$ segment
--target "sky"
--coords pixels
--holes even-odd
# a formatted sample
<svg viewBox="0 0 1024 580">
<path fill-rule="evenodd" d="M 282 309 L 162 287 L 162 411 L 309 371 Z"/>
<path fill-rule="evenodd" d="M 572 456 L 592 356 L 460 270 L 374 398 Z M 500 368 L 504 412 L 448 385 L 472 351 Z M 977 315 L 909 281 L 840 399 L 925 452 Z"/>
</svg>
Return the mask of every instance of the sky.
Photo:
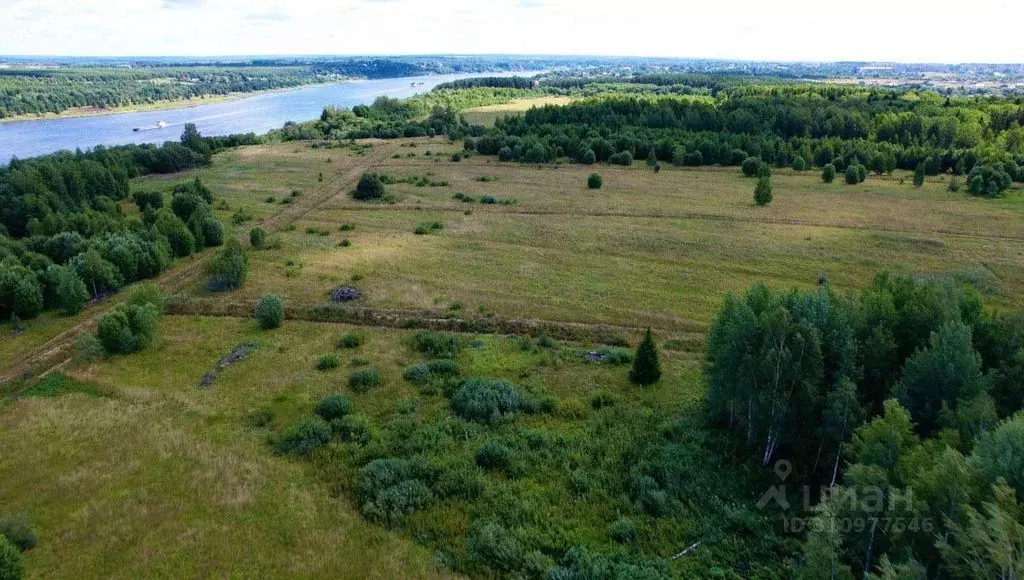
<svg viewBox="0 0 1024 580">
<path fill-rule="evenodd" d="M 868 60 L 911 62 L 1024 62 L 1024 44 L 1018 29 L 1024 19 L 1024 3 L 1019 0 L 973 0 L 967 3 L 948 0 L 863 0 L 852 2 L 729 0 L 646 0 L 641 2 L 596 0 L 0 0 L 0 55 L 119 56 L 199 56 L 312 54 L 349 55 L 388 54 L 571 54 L 807 61 Z"/>
</svg>

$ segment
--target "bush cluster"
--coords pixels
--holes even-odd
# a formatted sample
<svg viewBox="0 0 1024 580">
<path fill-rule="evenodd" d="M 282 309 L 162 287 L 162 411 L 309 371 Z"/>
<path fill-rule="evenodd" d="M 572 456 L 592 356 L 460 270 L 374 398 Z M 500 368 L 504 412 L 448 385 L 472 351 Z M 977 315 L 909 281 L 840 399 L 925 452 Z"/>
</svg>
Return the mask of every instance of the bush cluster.
<svg viewBox="0 0 1024 580">
<path fill-rule="evenodd" d="M 384 382 L 380 371 L 374 368 L 363 368 L 355 371 L 350 374 L 348 383 L 350 388 L 357 393 L 364 393 L 375 387 L 379 386 Z"/>
<path fill-rule="evenodd" d="M 282 433 L 275 446 L 274 451 L 280 455 L 286 455 L 307 456 L 330 441 L 332 432 L 328 423 L 321 418 L 315 417 L 302 420 Z"/>
<path fill-rule="evenodd" d="M 496 423 L 506 416 L 519 412 L 536 412 L 540 409 L 536 400 L 521 392 L 506 381 L 472 378 L 464 381 L 452 397 L 451 405 L 455 414 L 465 419 L 481 423 Z"/>
<path fill-rule="evenodd" d="M 284 306 L 282 297 L 275 294 L 264 294 L 260 299 L 256 307 L 254 315 L 260 327 L 265 330 L 269 330 L 279 328 L 284 318 Z"/>
<path fill-rule="evenodd" d="M 414 350 L 427 356 L 438 359 L 455 359 L 463 346 L 463 343 L 457 335 L 448 333 L 435 332 L 423 330 L 418 332 L 412 337 L 411 342 Z"/>
</svg>

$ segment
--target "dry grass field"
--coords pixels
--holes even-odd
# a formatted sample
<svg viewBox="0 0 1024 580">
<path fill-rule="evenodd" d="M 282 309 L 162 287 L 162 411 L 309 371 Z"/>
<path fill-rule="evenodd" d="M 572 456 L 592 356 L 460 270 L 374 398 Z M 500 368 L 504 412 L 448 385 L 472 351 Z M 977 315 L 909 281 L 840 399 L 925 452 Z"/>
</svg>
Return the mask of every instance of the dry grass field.
<svg viewBox="0 0 1024 580">
<path fill-rule="evenodd" d="M 573 97 L 553 96 L 547 96 L 534 98 L 516 100 L 509 103 L 471 108 L 461 111 L 469 123 L 492 127 L 497 118 L 507 115 L 524 112 L 534 107 L 541 107 L 545 105 L 564 105 L 572 101 Z"/>
<path fill-rule="evenodd" d="M 754 279 L 782 287 L 811 287 L 823 273 L 843 292 L 865 286 L 876 272 L 884 269 L 972 281 L 997 304 L 1015 305 L 1024 294 L 1024 228 L 1020 196 L 992 201 L 947 192 L 940 177 L 919 190 L 892 177 L 873 177 L 860 186 L 821 183 L 815 172 L 777 171 L 773 179 L 775 199 L 768 207 L 756 207 L 752 200 L 753 183 L 734 169 L 667 168 L 656 174 L 647 167 L 534 166 L 502 163 L 479 155 L 458 163 L 423 150 L 444 151 L 446 146 L 401 147 L 402 143 L 381 145 L 416 157 L 389 158 L 374 169 L 397 178 L 424 177 L 447 186 L 391 185 L 396 204 L 369 204 L 353 201 L 343 190 L 296 221 L 294 229 L 278 234 L 281 247 L 252 254 L 253 277 L 244 289 L 224 299 L 251 300 L 266 292 L 279 292 L 292 302 L 318 303 L 334 285 L 351 284 L 365 291 L 367 306 L 444 312 L 457 302 L 464 316 L 487 315 L 620 325 L 702 333 L 726 292 L 740 292 Z M 231 207 L 257 204 L 264 193 L 227 180 L 233 172 L 216 164 L 210 181 L 221 186 Z M 446 228 L 437 235 L 413 235 L 417 223 L 441 221 Z M 605 177 L 602 190 L 587 190 L 585 177 L 595 169 Z M 478 203 L 483 196 L 515 201 L 513 205 Z M 452 198 L 459 192 L 478 200 L 472 204 Z M 356 224 L 353 231 L 339 231 L 344 223 Z M 335 163 L 359 162 L 359 157 L 349 157 Z M 268 148 L 275 153 L 292 144 Z M 198 284 L 192 293 L 205 294 Z"/>
</svg>

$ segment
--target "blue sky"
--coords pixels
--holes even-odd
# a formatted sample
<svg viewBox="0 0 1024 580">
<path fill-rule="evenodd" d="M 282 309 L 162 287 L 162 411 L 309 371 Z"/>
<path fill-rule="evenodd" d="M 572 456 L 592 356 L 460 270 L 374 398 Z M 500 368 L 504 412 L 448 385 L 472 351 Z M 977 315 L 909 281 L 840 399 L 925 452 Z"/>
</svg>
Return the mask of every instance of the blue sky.
<svg viewBox="0 0 1024 580">
<path fill-rule="evenodd" d="M 479 53 L 588 54 L 729 58 L 763 60 L 884 60 L 918 62 L 1024 62 L 1024 43 L 1017 28 L 1024 22 L 1024 3 L 1012 0 L 975 0 L 968 3 L 945 0 L 862 0 L 858 2 L 723 0 L 647 0 L 643 2 L 581 0 L 0 0 L 0 54 L 80 55 L 398 54 Z"/>
</svg>

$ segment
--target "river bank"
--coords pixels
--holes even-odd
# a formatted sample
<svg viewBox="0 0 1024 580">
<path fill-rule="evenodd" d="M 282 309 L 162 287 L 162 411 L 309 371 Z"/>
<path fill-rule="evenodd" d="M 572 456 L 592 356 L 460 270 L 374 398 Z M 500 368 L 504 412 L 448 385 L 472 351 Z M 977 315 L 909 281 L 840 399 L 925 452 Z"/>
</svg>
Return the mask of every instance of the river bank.
<svg viewBox="0 0 1024 580">
<path fill-rule="evenodd" d="M 289 87 L 245 92 L 238 92 L 221 95 L 204 95 L 193 98 L 168 100 L 145 104 L 106 108 L 86 107 L 71 108 L 59 113 L 25 114 L 0 119 L 0 124 L 52 120 L 97 117 L 120 114 L 141 113 L 193 108 L 205 105 L 211 105 L 231 102 L 259 95 L 289 92 L 311 87 L 348 83 L 363 79 L 342 79 L 326 82 L 305 83 Z"/>
</svg>

